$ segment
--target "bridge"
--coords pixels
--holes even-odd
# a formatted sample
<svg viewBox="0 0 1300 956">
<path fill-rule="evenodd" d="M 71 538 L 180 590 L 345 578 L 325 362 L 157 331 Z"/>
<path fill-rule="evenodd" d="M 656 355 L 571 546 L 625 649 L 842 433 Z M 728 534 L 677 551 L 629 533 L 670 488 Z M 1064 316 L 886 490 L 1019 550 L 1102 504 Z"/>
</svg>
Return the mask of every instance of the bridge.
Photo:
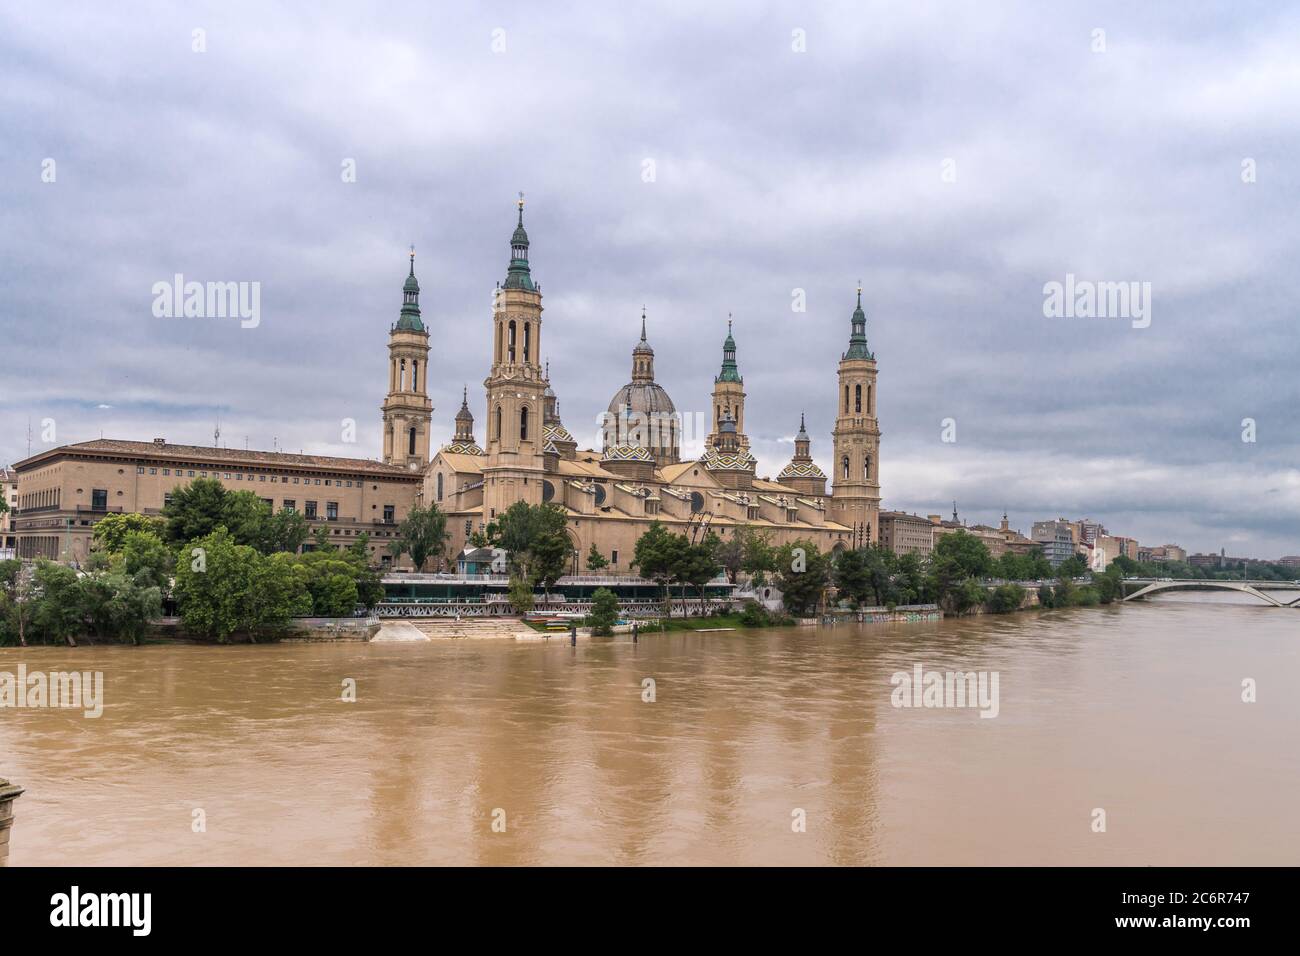
<svg viewBox="0 0 1300 956">
<path fill-rule="evenodd" d="M 1222 590 L 1246 593 L 1271 606 L 1280 607 L 1300 607 L 1300 583 L 1271 581 L 1188 579 L 1131 579 L 1125 579 L 1125 584 L 1139 584 L 1143 586 L 1124 597 L 1124 601 L 1136 600 L 1159 592 L 1173 590 Z M 1280 599 L 1264 591 L 1296 591 L 1298 596 L 1290 600 Z"/>
</svg>

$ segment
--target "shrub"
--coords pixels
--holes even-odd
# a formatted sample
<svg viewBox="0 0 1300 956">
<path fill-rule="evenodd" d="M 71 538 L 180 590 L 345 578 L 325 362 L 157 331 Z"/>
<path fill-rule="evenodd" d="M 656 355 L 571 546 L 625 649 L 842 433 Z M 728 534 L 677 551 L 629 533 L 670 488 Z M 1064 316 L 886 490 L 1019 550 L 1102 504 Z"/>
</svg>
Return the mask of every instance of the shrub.
<svg viewBox="0 0 1300 956">
<path fill-rule="evenodd" d="M 618 618 L 619 610 L 619 604 L 616 595 L 607 588 L 598 588 L 593 595 L 592 608 L 587 620 L 591 627 L 594 635 L 608 636 L 613 633 L 612 628 Z"/>
<path fill-rule="evenodd" d="M 1017 585 L 1009 583 L 1001 585 L 989 592 L 985 603 L 987 610 L 991 613 L 1008 613 L 1019 609 L 1023 601 L 1024 591 Z"/>
</svg>

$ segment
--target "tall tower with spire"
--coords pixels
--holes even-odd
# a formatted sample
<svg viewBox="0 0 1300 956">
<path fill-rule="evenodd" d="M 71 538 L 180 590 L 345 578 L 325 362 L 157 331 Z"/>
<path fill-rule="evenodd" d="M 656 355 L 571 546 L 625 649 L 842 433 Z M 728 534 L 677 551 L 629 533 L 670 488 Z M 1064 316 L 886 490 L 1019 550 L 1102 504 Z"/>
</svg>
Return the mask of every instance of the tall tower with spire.
<svg viewBox="0 0 1300 956">
<path fill-rule="evenodd" d="M 718 447 L 722 422 L 727 415 L 732 418 L 739 448 L 748 451 L 749 442 L 744 429 L 744 400 L 743 379 L 739 372 L 736 357 L 736 344 L 732 334 L 732 320 L 728 318 L 728 333 L 723 344 L 721 369 L 715 380 L 712 403 L 712 421 L 711 430 L 706 440 L 706 447 Z"/>
<path fill-rule="evenodd" d="M 518 201 L 518 223 L 511 238 L 511 257 L 504 283 L 497 288 L 493 313 L 493 358 L 489 376 L 485 380 L 488 415 L 484 471 L 483 522 L 490 522 L 516 501 L 541 504 L 544 467 L 544 414 L 547 383 L 541 363 L 542 306 L 540 288 L 534 284 L 529 265 L 529 240 L 522 221 L 524 204 L 522 192 Z"/>
<path fill-rule="evenodd" d="M 827 517 L 853 529 L 854 546 L 878 543 L 878 516 L 880 496 L 878 461 L 880 434 L 876 410 L 876 390 L 877 368 L 875 358 L 868 346 L 865 327 L 866 319 L 861 303 L 861 285 L 857 289 L 857 305 L 852 315 L 849 347 L 839 362 L 837 400 L 838 413 L 833 432 L 834 454 L 832 491 Z"/>
<path fill-rule="evenodd" d="M 410 253 L 410 270 L 403 287 L 403 299 L 398 322 L 391 327 L 389 340 L 390 376 L 388 393 L 381 408 L 383 419 L 383 459 L 385 463 L 404 465 L 414 471 L 421 471 L 430 460 L 430 425 L 433 406 L 427 394 L 428 332 L 422 321 L 419 303 L 419 285 L 414 273 L 415 252 L 413 246 Z"/>
</svg>

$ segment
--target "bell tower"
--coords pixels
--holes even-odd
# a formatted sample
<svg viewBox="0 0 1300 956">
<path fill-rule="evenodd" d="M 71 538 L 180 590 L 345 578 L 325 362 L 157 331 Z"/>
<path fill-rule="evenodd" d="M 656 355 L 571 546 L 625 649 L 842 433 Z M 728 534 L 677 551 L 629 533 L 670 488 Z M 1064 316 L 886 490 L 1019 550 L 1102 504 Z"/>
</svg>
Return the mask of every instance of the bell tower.
<svg viewBox="0 0 1300 956">
<path fill-rule="evenodd" d="M 541 291 L 532 280 L 529 263 L 529 240 L 522 221 L 524 201 L 520 192 L 517 226 L 511 238 L 511 257 L 505 282 L 497 287 L 493 310 L 493 358 L 489 376 L 484 380 L 488 413 L 482 521 L 488 524 L 516 501 L 541 504 L 544 469 L 544 421 L 547 381 L 541 363 Z"/>
<path fill-rule="evenodd" d="M 866 319 L 861 304 L 861 285 L 857 290 L 857 306 L 852 316 L 849 348 L 839 361 L 837 400 L 838 413 L 833 432 L 834 453 L 832 490 L 827 517 L 852 529 L 854 547 L 877 544 L 880 491 L 878 474 L 880 433 L 876 412 L 876 390 L 877 368 L 874 354 L 869 350 L 865 329 Z"/>
<path fill-rule="evenodd" d="M 728 318 L 728 333 L 723 345 L 723 357 L 720 372 L 715 378 L 712 400 L 712 424 L 710 433 L 706 440 L 706 447 L 718 447 L 722 422 L 729 415 L 732 420 L 740 449 L 745 450 L 749 449 L 749 442 L 744 430 L 744 400 L 743 379 L 738 370 L 736 355 L 736 344 L 732 334 L 732 320 Z"/>
<path fill-rule="evenodd" d="M 405 465 L 413 471 L 421 471 L 430 460 L 430 424 L 433 407 L 427 395 L 428 333 L 422 322 L 419 304 L 419 285 L 414 273 L 415 252 L 413 246 L 410 255 L 410 271 L 403 287 L 403 300 L 398 322 L 390 328 L 389 352 L 390 364 L 389 390 L 381 409 L 383 416 L 383 462 L 390 464 Z"/>
</svg>

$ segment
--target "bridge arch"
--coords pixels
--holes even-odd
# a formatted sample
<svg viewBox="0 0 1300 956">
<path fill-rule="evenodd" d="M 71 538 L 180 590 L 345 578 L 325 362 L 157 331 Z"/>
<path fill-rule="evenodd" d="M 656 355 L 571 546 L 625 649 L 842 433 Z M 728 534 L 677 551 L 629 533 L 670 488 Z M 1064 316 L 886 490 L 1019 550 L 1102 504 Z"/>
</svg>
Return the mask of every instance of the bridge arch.
<svg viewBox="0 0 1300 956">
<path fill-rule="evenodd" d="M 1154 581 L 1147 583 L 1138 590 L 1124 597 L 1124 601 L 1138 600 L 1159 592 L 1178 590 L 1211 590 L 1234 591 L 1251 595 L 1265 604 L 1276 607 L 1300 607 L 1300 597 L 1285 602 L 1263 592 L 1255 582 L 1198 579 L 1187 580 Z"/>
</svg>

